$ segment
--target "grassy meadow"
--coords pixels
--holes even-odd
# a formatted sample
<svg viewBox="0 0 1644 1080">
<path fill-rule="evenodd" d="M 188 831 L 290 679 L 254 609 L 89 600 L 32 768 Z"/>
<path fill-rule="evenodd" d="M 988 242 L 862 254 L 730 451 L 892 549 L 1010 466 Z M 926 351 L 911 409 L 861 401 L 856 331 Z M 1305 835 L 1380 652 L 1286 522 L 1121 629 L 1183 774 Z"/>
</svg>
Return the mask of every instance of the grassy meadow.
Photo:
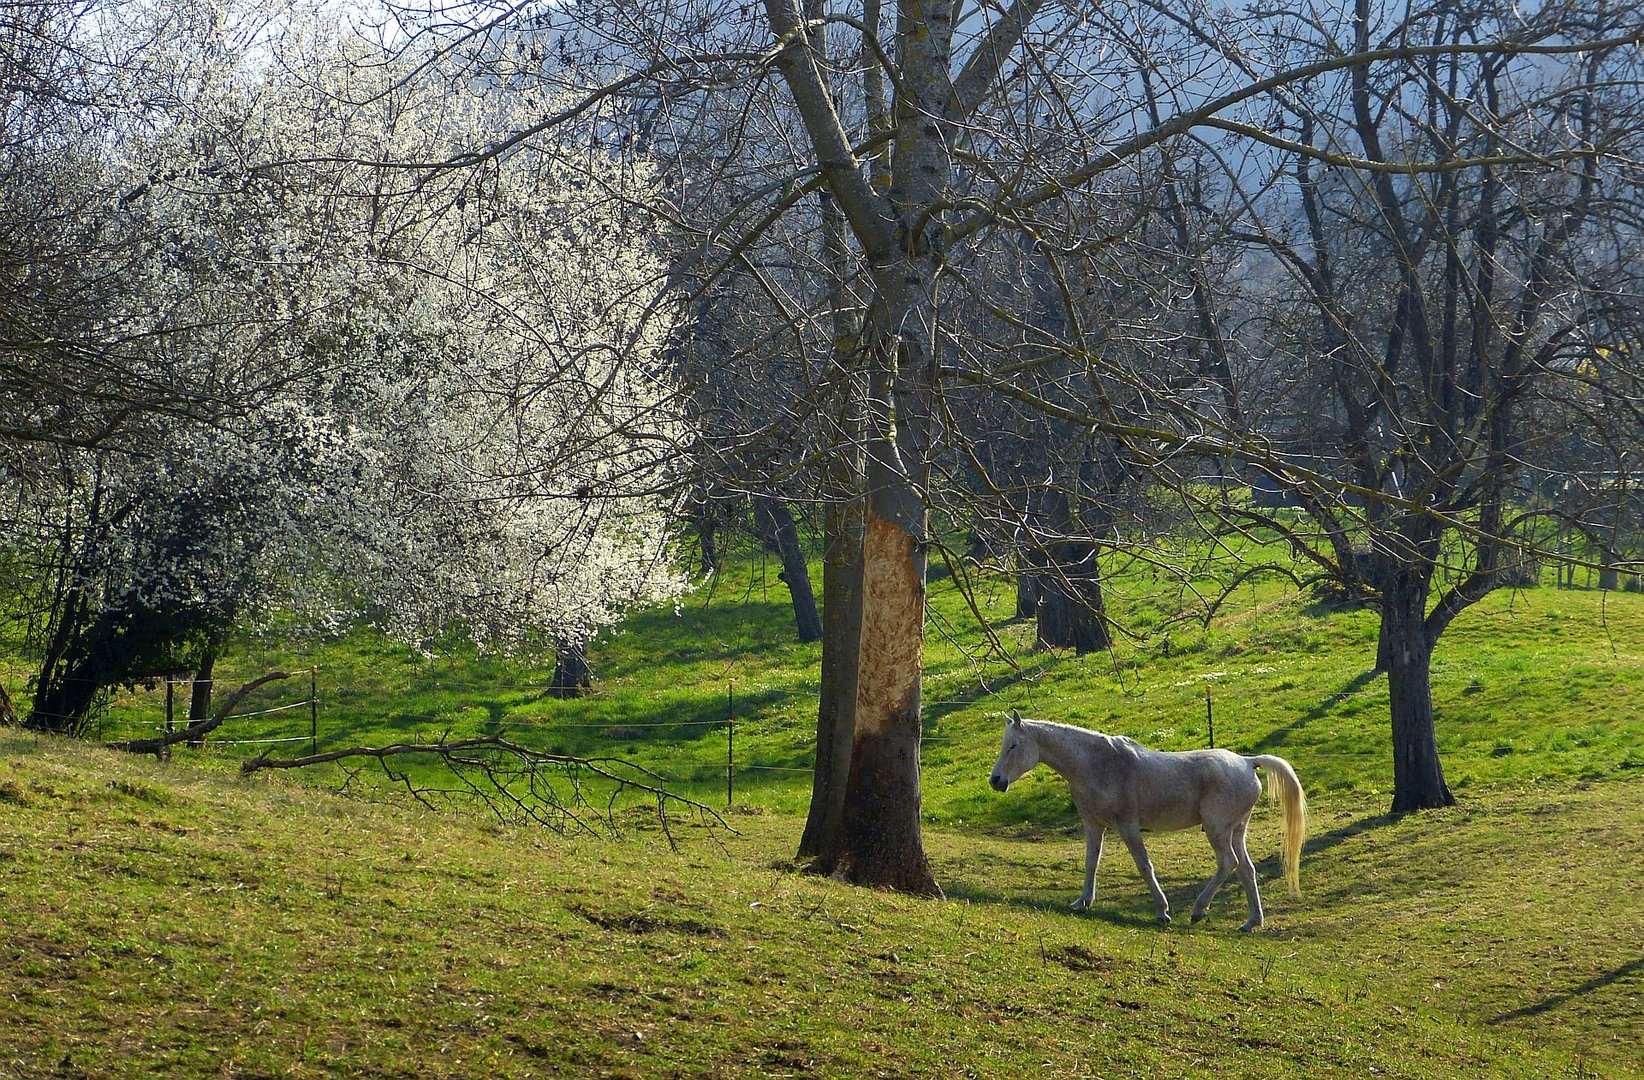
<svg viewBox="0 0 1644 1080">
<path fill-rule="evenodd" d="M 675 607 L 637 615 L 593 647 L 596 692 L 573 702 L 545 697 L 546 660 L 476 656 L 456 645 L 413 653 L 359 629 L 323 642 L 273 634 L 244 639 L 218 669 L 226 686 L 276 667 L 304 674 L 259 695 L 255 709 L 302 699 L 317 665 L 319 749 L 496 732 L 545 749 L 634 760 L 724 815 L 673 814 L 668 837 L 645 806 L 616 807 L 620 834 L 600 839 L 511 827 L 478 814 L 431 813 L 367 770 L 237 775 L 254 738 L 301 738 L 272 752 L 306 751 L 306 707 L 231 722 L 205 751 L 178 750 L 169 763 L 9 731 L 0 743 L 0 1076 L 1251 1076 L 1644 1076 L 1644 783 L 1644 595 L 1546 587 L 1500 593 L 1462 617 L 1440 643 L 1434 675 L 1441 745 L 1457 808 L 1389 818 L 1386 680 L 1371 677 L 1375 622 L 1266 583 L 1241 589 L 1207 625 L 1178 619 L 1190 602 L 1143 574 L 1111 581 L 1108 599 L 1131 633 L 1109 654 L 1081 658 L 1031 648 L 1031 627 L 1010 620 L 1009 582 L 978 580 L 973 598 L 995 624 L 992 642 L 946 575 L 932 582 L 923 787 L 928 848 L 947 901 L 918 901 L 812 878 L 791 863 L 809 790 L 817 647 L 795 645 L 778 567 L 751 555 Z M 1005 709 L 1130 735 L 1164 749 L 1219 745 L 1291 759 L 1308 790 L 1314 819 L 1297 898 L 1276 883 L 1277 812 L 1259 807 L 1250 843 L 1263 875 L 1268 927 L 1239 936 L 1244 902 L 1230 885 L 1201 926 L 1153 927 L 1150 901 L 1121 846 L 1108 853 L 1090 914 L 1066 911 L 1079 886 L 1082 845 L 1063 782 L 1042 769 L 1000 797 L 985 785 Z M 1162 883 L 1181 913 L 1214 863 L 1201 835 L 1184 832 L 1149 840 Z M 163 693 L 142 687 L 111 700 L 99 733 L 107 739 L 146 733 L 163 713 Z M 735 718 L 735 805 L 725 807 L 726 713 Z M 0 672 L 17 698 L 27 667 L 15 652 Z"/>
</svg>

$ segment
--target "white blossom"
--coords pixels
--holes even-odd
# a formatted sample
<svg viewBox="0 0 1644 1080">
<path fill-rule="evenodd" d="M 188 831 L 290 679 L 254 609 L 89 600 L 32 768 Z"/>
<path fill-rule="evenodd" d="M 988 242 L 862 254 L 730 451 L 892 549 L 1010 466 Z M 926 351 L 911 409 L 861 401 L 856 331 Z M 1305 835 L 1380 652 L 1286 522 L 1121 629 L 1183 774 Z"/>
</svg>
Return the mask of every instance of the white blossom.
<svg viewBox="0 0 1644 1080">
<path fill-rule="evenodd" d="M 289 608 L 332 626 L 362 611 L 410 642 L 460 630 L 488 647 L 511 648 L 539 639 L 583 641 L 634 605 L 675 597 L 686 584 L 670 557 L 667 498 L 676 449 L 687 440 L 659 359 L 672 319 L 644 164 L 545 137 L 483 167 L 385 169 L 380 162 L 439 163 L 522 125 L 522 112 L 553 107 L 524 93 L 493 96 L 442 71 L 437 59 L 384 56 L 319 13 L 241 4 L 164 0 L 109 7 L 87 34 L 87 56 L 126 57 L 107 81 L 111 122 L 93 156 L 110 175 L 106 215 L 92 226 L 131 254 L 123 266 L 98 268 L 119 280 L 99 333 L 135 343 L 132 370 L 178 393 L 179 408 L 147 414 L 131 451 L 64 450 L 55 485 L 11 494 L 41 522 L 72 522 L 40 539 L 69 549 L 66 561 L 105 604 L 185 610 L 241 625 Z M 130 41 L 148 42 L 131 64 Z"/>
</svg>

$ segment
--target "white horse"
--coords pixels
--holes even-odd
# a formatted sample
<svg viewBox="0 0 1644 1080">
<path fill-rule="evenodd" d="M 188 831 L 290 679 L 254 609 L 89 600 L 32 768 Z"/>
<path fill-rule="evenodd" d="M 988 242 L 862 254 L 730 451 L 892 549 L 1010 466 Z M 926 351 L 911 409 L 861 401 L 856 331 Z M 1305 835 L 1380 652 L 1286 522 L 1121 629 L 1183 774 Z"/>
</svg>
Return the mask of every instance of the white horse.
<svg viewBox="0 0 1644 1080">
<path fill-rule="evenodd" d="M 1266 769 L 1279 792 L 1282 814 L 1282 861 L 1284 878 L 1292 893 L 1299 893 L 1298 863 L 1306 828 L 1306 797 L 1291 765 L 1273 755 L 1241 756 L 1223 749 L 1165 752 L 1144 748 L 1131 739 L 1057 723 L 1027 720 L 1014 710 L 1006 722 L 1001 751 L 990 778 L 991 787 L 1000 792 L 1042 762 L 1066 778 L 1086 833 L 1085 889 L 1071 907 L 1086 910 L 1092 901 L 1105 830 L 1114 828 L 1126 844 L 1153 897 L 1159 922 L 1170 923 L 1167 899 L 1156 878 L 1143 841 L 1142 830 L 1175 831 L 1201 824 L 1215 853 L 1218 867 L 1198 896 L 1191 916 L 1194 923 L 1203 918 L 1214 895 L 1236 872 L 1248 901 L 1249 917 L 1240 930 L 1251 931 L 1265 921 L 1254 868 L 1245 844 L 1248 821 L 1263 787 L 1255 769 Z"/>
</svg>

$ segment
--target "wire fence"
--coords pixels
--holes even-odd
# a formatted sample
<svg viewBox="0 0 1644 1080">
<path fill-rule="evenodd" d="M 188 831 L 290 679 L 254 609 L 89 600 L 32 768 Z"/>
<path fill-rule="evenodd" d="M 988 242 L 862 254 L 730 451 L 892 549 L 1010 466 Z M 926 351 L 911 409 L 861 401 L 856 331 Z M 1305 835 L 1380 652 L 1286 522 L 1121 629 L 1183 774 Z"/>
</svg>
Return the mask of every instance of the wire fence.
<svg viewBox="0 0 1644 1080">
<path fill-rule="evenodd" d="M 448 682 L 415 680 L 403 687 L 324 685 L 318 666 L 304 679 L 271 684 L 256 691 L 254 705 L 231 714 L 205 739 L 205 749 L 258 750 L 292 757 L 380 740 L 428 742 L 475 732 L 500 735 L 585 758 L 634 762 L 650 769 L 663 753 L 658 736 L 675 733 L 695 741 L 723 735 L 723 755 L 710 762 L 711 748 L 699 745 L 681 756 L 675 739 L 666 765 L 656 768 L 666 782 L 695 788 L 723 781 L 727 807 L 733 803 L 739 778 L 791 781 L 814 772 L 815 689 L 760 685 L 745 694 L 736 680 L 702 688 L 692 705 L 698 715 L 681 719 L 555 718 L 537 706 L 549 693 L 543 684 L 513 685 L 502 682 Z M 1277 674 L 1276 668 L 1255 665 L 1232 671 L 1209 671 L 1175 682 L 1123 691 L 1129 710 L 1152 696 L 1170 703 L 1160 708 L 1161 728 L 1132 732 L 1145 742 L 1176 749 L 1218 745 L 1218 703 L 1239 701 L 1247 695 L 1232 684 L 1244 676 Z M 212 682 L 180 674 L 126 694 L 96 716 L 94 729 L 99 742 L 184 729 L 187 723 L 177 706 L 187 709 L 197 684 Z M 938 748 L 960 738 L 940 731 L 941 716 L 955 709 L 982 707 L 1002 712 L 1015 700 L 1029 715 L 1059 720 L 1050 701 L 1034 702 L 1030 693 L 927 697 L 923 743 Z M 1386 697 L 1385 684 L 1344 689 L 1316 706 L 1330 708 L 1356 697 Z M 444 701 L 435 711 L 404 711 L 394 708 L 396 692 L 408 698 L 433 696 Z M 718 709 L 704 709 L 700 701 L 716 692 L 723 695 Z M 1191 704 L 1202 686 L 1202 711 L 1195 718 Z M 590 706 L 599 709 L 603 692 L 595 689 Z M 738 744 L 739 731 L 755 736 Z M 1248 738 L 1249 731 L 1234 731 L 1234 738 Z M 293 681 L 302 696 L 290 697 Z"/>
<path fill-rule="evenodd" d="M 724 733 L 724 760 L 711 764 L 679 765 L 668 770 L 667 782 L 696 785 L 724 780 L 727 806 L 733 804 L 738 777 L 755 773 L 776 778 L 812 775 L 815 760 L 792 761 L 791 752 L 773 763 L 746 746 L 739 755 L 736 742 L 737 729 L 753 727 L 768 745 L 770 737 L 788 735 L 790 747 L 814 748 L 815 720 L 801 721 L 793 717 L 793 703 L 816 700 L 814 690 L 764 687 L 750 698 L 738 699 L 735 680 L 725 683 L 722 714 L 711 718 L 668 720 L 560 720 L 531 715 L 474 719 L 477 696 L 493 704 L 498 697 L 515 696 L 522 702 L 541 698 L 545 687 L 484 683 L 433 683 L 415 689 L 449 696 L 451 705 L 435 713 L 361 708 L 358 699 L 366 695 L 354 687 L 324 686 L 317 666 L 310 669 L 302 698 L 277 700 L 290 684 L 272 683 L 256 696 L 274 701 L 228 714 L 217 728 L 190 746 L 198 750 L 290 747 L 316 756 L 323 746 L 335 750 L 372 727 L 379 738 L 385 725 L 362 724 L 360 712 L 389 713 L 396 737 L 413 737 L 436 727 L 444 736 L 478 726 L 494 734 L 527 735 L 533 743 L 552 743 L 555 735 L 577 735 L 578 757 L 617 757 L 640 741 L 638 733 L 688 732 L 698 739 Z M 98 741 L 117 742 L 139 734 L 176 734 L 201 717 L 187 711 L 198 685 L 216 688 L 216 680 L 179 674 L 128 691 L 96 710 L 93 731 Z M 976 704 L 976 698 L 926 700 L 926 708 L 939 711 Z M 922 736 L 923 743 L 942 744 L 954 737 L 931 732 Z M 341 716 L 334 709 L 338 697 L 354 699 Z"/>
</svg>

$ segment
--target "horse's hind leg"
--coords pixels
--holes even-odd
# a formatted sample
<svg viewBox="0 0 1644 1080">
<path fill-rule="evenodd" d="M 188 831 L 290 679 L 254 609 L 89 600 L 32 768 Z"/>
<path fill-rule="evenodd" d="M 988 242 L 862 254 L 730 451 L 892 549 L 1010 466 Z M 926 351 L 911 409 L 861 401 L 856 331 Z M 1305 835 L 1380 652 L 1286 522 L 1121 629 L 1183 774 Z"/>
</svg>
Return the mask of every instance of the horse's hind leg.
<svg viewBox="0 0 1644 1080">
<path fill-rule="evenodd" d="M 1171 919 L 1168 910 L 1168 900 L 1158 881 L 1148 855 L 1139 825 L 1132 824 L 1127 826 L 1118 826 L 1120 835 L 1129 850 L 1144 881 L 1147 885 L 1154 899 L 1157 920 L 1161 923 L 1169 923 Z"/>
<path fill-rule="evenodd" d="M 1247 817 L 1235 826 L 1232 836 L 1232 850 L 1235 860 L 1235 868 L 1247 898 L 1249 915 L 1246 923 L 1241 926 L 1241 931 L 1249 931 L 1261 926 L 1265 920 L 1254 865 L 1248 853 L 1246 842 L 1246 832 L 1248 821 Z"/>
<path fill-rule="evenodd" d="M 1191 917 L 1193 924 L 1203 919 L 1214 896 L 1236 871 L 1236 860 L 1232 849 L 1231 838 L 1227 833 L 1212 834 L 1206 831 L 1217 860 L 1217 870 L 1207 882 L 1196 900 Z"/>
<path fill-rule="evenodd" d="M 1072 905 L 1073 910 L 1087 910 L 1093 901 L 1095 881 L 1101 858 L 1105 828 L 1087 823 L 1085 827 L 1086 843 L 1086 857 L 1084 886 L 1081 894 Z"/>
</svg>

